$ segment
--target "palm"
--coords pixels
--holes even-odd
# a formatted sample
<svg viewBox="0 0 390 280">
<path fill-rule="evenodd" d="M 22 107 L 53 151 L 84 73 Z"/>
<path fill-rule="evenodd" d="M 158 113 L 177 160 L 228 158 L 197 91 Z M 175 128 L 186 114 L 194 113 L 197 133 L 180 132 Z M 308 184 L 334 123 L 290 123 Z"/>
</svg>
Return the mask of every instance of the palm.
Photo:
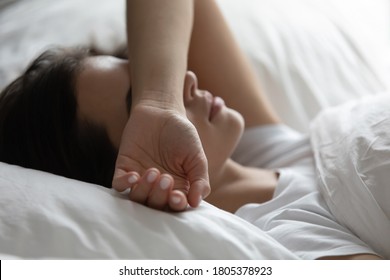
<svg viewBox="0 0 390 280">
<path fill-rule="evenodd" d="M 181 116 L 175 112 L 148 106 L 144 106 L 133 109 L 130 119 L 122 135 L 122 142 L 119 151 L 113 183 L 115 188 L 115 179 L 131 171 L 143 174 L 148 168 L 155 167 L 162 173 L 168 173 L 174 178 L 174 188 L 179 189 L 191 195 L 191 185 L 195 182 L 205 180 L 205 172 L 207 174 L 207 162 L 196 129 L 187 118 Z"/>
</svg>

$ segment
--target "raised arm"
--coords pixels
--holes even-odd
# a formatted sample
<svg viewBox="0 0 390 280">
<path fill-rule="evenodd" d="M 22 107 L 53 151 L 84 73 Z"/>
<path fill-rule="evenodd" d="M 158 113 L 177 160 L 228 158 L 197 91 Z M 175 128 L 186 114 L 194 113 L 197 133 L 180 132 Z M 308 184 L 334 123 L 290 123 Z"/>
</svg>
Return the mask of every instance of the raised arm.
<svg viewBox="0 0 390 280">
<path fill-rule="evenodd" d="M 243 115 L 247 127 L 279 122 L 280 120 L 263 93 L 259 80 L 246 57 L 228 26 L 215 0 L 195 0 L 195 9 L 194 26 L 191 41 L 189 55 L 189 68 L 196 73 L 199 83 L 199 87 L 206 89 L 214 94 L 223 98 L 228 106 L 238 111 Z"/>
<path fill-rule="evenodd" d="M 188 203 L 194 207 L 198 206 L 201 199 L 208 195 L 210 191 L 207 162 L 199 137 L 195 128 L 186 118 L 183 102 L 183 89 L 185 73 L 187 68 L 188 50 L 192 28 L 194 0 L 127 0 L 127 16 L 129 55 L 133 97 L 131 116 L 124 130 L 117 160 L 113 183 L 113 187 L 119 191 L 129 188 L 133 188 L 130 198 L 136 201 L 155 208 L 164 208 L 164 203 L 154 201 L 152 197 L 148 194 L 151 187 L 164 189 L 168 186 L 173 189 L 167 198 L 166 204 L 176 211 L 184 210 Z M 149 168 L 157 168 L 157 175 Z"/>
<path fill-rule="evenodd" d="M 127 26 L 129 57 L 133 91 L 133 105 L 136 106 L 144 101 L 148 103 L 151 99 L 156 102 L 160 102 L 169 109 L 174 109 L 179 110 L 184 113 L 183 98 L 182 96 L 184 79 L 187 67 L 188 52 L 193 23 L 194 0 L 129 0 L 127 7 Z"/>
</svg>

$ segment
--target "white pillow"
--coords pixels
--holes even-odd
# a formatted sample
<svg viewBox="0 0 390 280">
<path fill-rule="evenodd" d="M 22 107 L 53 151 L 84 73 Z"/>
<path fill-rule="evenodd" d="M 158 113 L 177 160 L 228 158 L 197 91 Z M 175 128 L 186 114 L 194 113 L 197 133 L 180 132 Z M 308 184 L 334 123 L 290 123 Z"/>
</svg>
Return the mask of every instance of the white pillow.
<svg viewBox="0 0 390 280">
<path fill-rule="evenodd" d="M 337 107 L 327 109 L 314 120 L 311 126 L 311 140 L 315 156 L 320 188 L 334 216 L 385 258 L 390 259 L 390 139 L 390 92 L 380 95 L 366 97 L 358 101 L 352 101 Z"/>
<path fill-rule="evenodd" d="M 125 45 L 126 41 L 125 14 L 125 0 L 114 1 L 98 0 L 60 0 L 56 1 L 48 0 L 20 0 L 6 6 L 0 13 L 0 36 L 1 40 L 0 51 L 0 90 L 7 84 L 18 76 L 34 58 L 49 47 L 55 45 L 67 46 L 90 45 L 98 46 L 101 50 L 109 52 L 114 50 L 119 46 Z"/>
<path fill-rule="evenodd" d="M 10 4 L 14 4 L 16 2 L 21 0 L 1 0 L 0 5 L 0 12 L 3 9 L 7 8 L 7 6 L 8 8 Z"/>
<path fill-rule="evenodd" d="M 109 189 L 37 171 L 0 163 L 0 259 L 8 258 L 37 259 L 190 259 L 295 259 L 294 255 L 259 229 L 232 214 L 220 210 L 204 202 L 199 209 L 187 211 L 183 213 L 167 213 L 151 209 L 128 200 L 126 196 Z"/>
</svg>

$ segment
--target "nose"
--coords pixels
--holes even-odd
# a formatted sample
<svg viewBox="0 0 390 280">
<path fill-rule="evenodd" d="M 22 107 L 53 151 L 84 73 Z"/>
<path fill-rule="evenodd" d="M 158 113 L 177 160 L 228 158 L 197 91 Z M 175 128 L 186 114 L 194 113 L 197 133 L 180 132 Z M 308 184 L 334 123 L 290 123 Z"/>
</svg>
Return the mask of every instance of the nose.
<svg viewBox="0 0 390 280">
<path fill-rule="evenodd" d="M 191 72 L 192 71 L 187 71 L 185 76 L 184 85 L 183 97 L 185 106 L 192 100 L 196 93 L 196 91 L 198 88 L 198 81 L 196 76 L 195 73 Z"/>
</svg>

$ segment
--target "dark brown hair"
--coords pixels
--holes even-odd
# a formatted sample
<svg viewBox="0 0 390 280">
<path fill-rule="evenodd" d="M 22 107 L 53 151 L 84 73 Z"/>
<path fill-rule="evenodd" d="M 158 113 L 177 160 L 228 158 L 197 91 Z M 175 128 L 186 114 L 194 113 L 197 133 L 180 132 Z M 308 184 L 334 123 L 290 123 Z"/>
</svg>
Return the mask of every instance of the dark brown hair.
<svg viewBox="0 0 390 280">
<path fill-rule="evenodd" d="M 75 179 L 110 187 L 113 175 L 117 151 L 110 141 L 105 128 L 86 121 L 80 121 L 77 117 L 77 102 L 75 94 L 75 77 L 82 67 L 84 59 L 93 54 L 86 48 L 53 48 L 46 51 L 33 61 L 23 74 L 3 90 L 0 97 L 0 161 L 40 170 Z"/>
</svg>

